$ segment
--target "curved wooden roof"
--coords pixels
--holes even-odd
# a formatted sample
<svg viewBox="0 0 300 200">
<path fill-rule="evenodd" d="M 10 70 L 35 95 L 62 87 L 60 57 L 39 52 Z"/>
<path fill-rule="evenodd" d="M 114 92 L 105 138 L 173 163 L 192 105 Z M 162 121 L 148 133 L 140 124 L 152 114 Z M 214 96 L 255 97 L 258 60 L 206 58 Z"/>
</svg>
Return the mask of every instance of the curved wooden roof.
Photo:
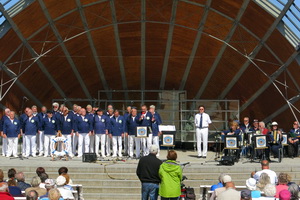
<svg viewBox="0 0 300 200">
<path fill-rule="evenodd" d="M 29 96 L 31 104 L 43 104 L 50 105 L 52 98 L 97 98 L 97 91 L 107 89 L 119 90 L 128 89 L 144 89 L 187 90 L 188 98 L 205 99 L 240 99 L 241 115 L 249 115 L 263 120 L 287 104 L 283 97 L 290 99 L 299 93 L 300 75 L 299 65 L 294 59 L 297 54 L 294 48 L 276 28 L 279 21 L 252 0 L 240 1 L 224 0 L 220 1 L 200 0 L 83 0 L 50 1 L 36 0 L 10 20 L 12 27 L 0 40 L 0 60 L 5 67 L 18 74 L 30 66 L 19 78 L 1 104 L 18 108 L 23 95 Z M 290 110 L 286 110 L 273 118 L 289 126 L 294 118 Z M 282 93 L 282 96 L 269 79 L 273 77 Z M 10 79 L 6 68 L 3 80 Z M 286 83 L 289 87 L 284 87 L 281 83 Z M 300 102 L 296 101 L 295 106 L 299 106 Z"/>
</svg>

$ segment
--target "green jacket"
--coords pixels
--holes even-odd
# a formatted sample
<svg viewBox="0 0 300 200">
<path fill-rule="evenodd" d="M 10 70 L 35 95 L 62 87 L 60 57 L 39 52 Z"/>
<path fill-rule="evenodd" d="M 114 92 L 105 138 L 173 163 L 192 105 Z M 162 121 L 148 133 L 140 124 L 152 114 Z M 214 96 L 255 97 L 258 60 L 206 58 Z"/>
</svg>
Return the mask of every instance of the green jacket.
<svg viewBox="0 0 300 200">
<path fill-rule="evenodd" d="M 179 197 L 181 194 L 181 189 L 182 171 L 181 166 L 176 163 L 177 162 L 172 160 L 168 160 L 162 164 L 161 165 L 159 171 L 159 175 L 161 179 L 161 180 L 159 191 L 159 195 L 162 197 L 169 198 Z"/>
</svg>

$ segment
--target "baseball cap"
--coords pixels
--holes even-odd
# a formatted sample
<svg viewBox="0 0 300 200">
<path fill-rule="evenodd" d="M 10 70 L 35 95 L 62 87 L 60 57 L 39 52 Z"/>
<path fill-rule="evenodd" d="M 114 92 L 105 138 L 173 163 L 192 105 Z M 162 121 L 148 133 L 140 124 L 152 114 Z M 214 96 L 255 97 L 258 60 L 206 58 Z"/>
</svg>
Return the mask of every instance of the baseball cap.
<svg viewBox="0 0 300 200">
<path fill-rule="evenodd" d="M 65 185 L 66 181 L 66 178 L 63 176 L 58 176 L 58 178 L 56 180 L 56 184 L 57 186 L 61 186 Z"/>
<path fill-rule="evenodd" d="M 230 176 L 228 175 L 224 175 L 223 179 L 223 183 L 231 182 L 232 180 Z"/>
<path fill-rule="evenodd" d="M 250 178 L 246 180 L 246 185 L 249 190 L 256 190 L 256 180 L 254 178 Z"/>
<path fill-rule="evenodd" d="M 288 190 L 281 190 L 283 191 L 279 192 L 279 199 L 282 200 L 290 200 L 291 194 Z"/>
<path fill-rule="evenodd" d="M 156 145 L 152 145 L 150 148 L 150 153 L 154 153 L 154 154 L 158 153 L 158 146 Z"/>
</svg>

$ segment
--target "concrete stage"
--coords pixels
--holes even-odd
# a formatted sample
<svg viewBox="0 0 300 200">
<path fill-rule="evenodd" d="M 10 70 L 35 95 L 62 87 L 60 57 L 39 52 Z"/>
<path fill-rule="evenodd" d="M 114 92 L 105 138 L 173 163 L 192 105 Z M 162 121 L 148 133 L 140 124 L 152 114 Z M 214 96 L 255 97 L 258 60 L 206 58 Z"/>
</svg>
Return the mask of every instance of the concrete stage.
<svg viewBox="0 0 300 200">
<path fill-rule="evenodd" d="M 31 157 L 27 160 L 11 159 L 0 156 L 0 168 L 4 171 L 6 176 L 7 170 L 12 167 L 24 172 L 26 177 L 26 182 L 30 182 L 31 177 L 35 176 L 35 169 L 40 166 L 45 168 L 50 177 L 54 179 L 58 176 L 57 171 L 59 167 L 64 166 L 68 167 L 70 176 L 75 184 L 83 184 L 83 196 L 85 200 L 106 199 L 140 199 L 140 183 L 135 173 L 138 160 L 113 161 L 111 157 L 111 161 L 98 161 L 95 163 L 83 163 L 80 158 L 74 158 L 69 161 L 50 161 L 50 158 L 38 157 L 35 158 Z M 184 173 L 189 179 L 184 183 L 188 186 L 194 187 L 198 198 L 200 193 L 199 185 L 209 185 L 217 182 L 217 178 L 221 172 L 227 173 L 231 175 L 236 185 L 245 185 L 245 180 L 250 177 L 251 171 L 260 170 L 260 163 L 247 163 L 243 164 L 247 159 L 241 160 L 233 166 L 217 166 L 218 162 L 214 162 L 215 152 L 209 152 L 206 159 L 200 159 L 196 157 L 197 153 L 193 151 L 188 151 L 184 152 L 177 150 L 179 163 L 190 162 L 189 166 L 185 166 Z M 293 181 L 299 184 L 300 180 L 300 158 L 290 159 L 285 157 L 281 163 L 271 163 L 271 168 L 277 172 L 288 172 L 291 176 Z M 159 159 L 166 159 L 166 150 L 162 150 Z"/>
</svg>

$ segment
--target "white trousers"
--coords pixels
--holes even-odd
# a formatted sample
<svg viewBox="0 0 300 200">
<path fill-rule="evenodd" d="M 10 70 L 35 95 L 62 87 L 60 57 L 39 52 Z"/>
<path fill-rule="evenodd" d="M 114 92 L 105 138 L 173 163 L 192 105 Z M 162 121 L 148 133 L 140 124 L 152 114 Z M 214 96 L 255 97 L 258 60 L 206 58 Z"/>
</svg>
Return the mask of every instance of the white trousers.
<svg viewBox="0 0 300 200">
<path fill-rule="evenodd" d="M 111 139 L 107 134 L 106 137 L 106 150 L 107 156 L 110 156 L 111 154 Z"/>
<path fill-rule="evenodd" d="M 124 133 L 124 154 L 129 154 L 129 136 L 126 137 Z"/>
<path fill-rule="evenodd" d="M 148 155 L 150 150 L 150 148 L 152 145 L 153 134 L 152 133 L 150 134 L 149 135 L 146 139 L 146 143 L 145 146 L 143 146 L 145 150 L 144 151 L 144 156 Z"/>
<path fill-rule="evenodd" d="M 69 135 L 62 135 L 67 138 L 67 142 L 66 140 L 67 146 L 66 151 L 67 151 L 69 156 L 73 156 L 72 147 L 72 138 L 71 134 L 67 134 Z"/>
<path fill-rule="evenodd" d="M 2 155 L 5 156 L 7 155 L 8 143 L 8 138 L 6 137 L 7 138 L 2 137 Z"/>
<path fill-rule="evenodd" d="M 140 156 L 141 142 L 141 138 L 135 137 L 135 142 L 136 154 L 136 158 L 139 158 Z"/>
<path fill-rule="evenodd" d="M 208 128 L 202 128 L 204 129 L 196 128 L 196 134 L 197 146 L 198 156 L 207 156 L 207 152 L 208 136 Z M 203 153 L 201 150 L 201 142 L 203 142 Z"/>
<path fill-rule="evenodd" d="M 112 140 L 113 144 L 113 156 L 117 156 L 117 152 L 118 152 L 118 156 L 120 156 L 121 158 L 122 154 L 122 136 L 113 136 Z"/>
<path fill-rule="evenodd" d="M 72 138 L 72 149 L 74 156 L 76 153 L 76 147 L 78 143 L 78 137 L 75 133 Z"/>
<path fill-rule="evenodd" d="M 15 157 L 17 157 L 18 140 L 18 137 L 11 137 L 7 138 L 8 140 L 8 145 L 7 156 L 9 156 L 9 158 L 12 154 Z"/>
<path fill-rule="evenodd" d="M 152 144 L 157 146 L 158 148 L 158 154 L 156 155 L 158 155 L 160 151 L 159 140 L 159 136 L 153 136 L 152 143 Z"/>
<path fill-rule="evenodd" d="M 78 137 L 78 155 L 80 158 L 83 154 L 83 152 L 87 153 L 89 152 L 90 138 L 88 133 L 80 133 Z"/>
<path fill-rule="evenodd" d="M 23 157 L 26 153 L 26 143 L 25 136 L 23 133 L 22 140 L 22 151 Z"/>
<path fill-rule="evenodd" d="M 101 154 L 102 156 L 106 156 L 105 153 L 106 137 L 108 135 L 104 134 L 95 134 L 95 143 L 96 155 L 99 156 L 99 146 L 101 141 Z"/>
<path fill-rule="evenodd" d="M 38 140 L 39 148 L 39 152 L 40 154 L 44 152 L 44 131 L 40 131 L 40 133 L 38 135 Z"/>
<path fill-rule="evenodd" d="M 131 158 L 132 156 L 133 158 L 134 150 L 135 136 L 136 135 L 128 135 L 128 154 Z"/>
<path fill-rule="evenodd" d="M 30 152 L 33 154 L 31 155 L 35 157 L 36 155 L 36 135 L 25 135 L 25 139 L 26 151 L 25 155 L 27 158 L 30 154 Z"/>
<path fill-rule="evenodd" d="M 89 135 L 90 143 L 90 152 L 93 153 L 94 153 L 94 149 L 95 139 L 95 135 L 91 135 L 90 137 Z M 97 150 L 95 150 L 96 152 L 97 154 Z"/>
<path fill-rule="evenodd" d="M 53 139 L 56 137 L 53 135 L 44 135 L 44 156 L 49 156 L 49 149 L 50 151 L 50 155 L 52 155 L 53 150 L 54 152 L 53 146 L 53 142 L 54 144 Z"/>
</svg>

